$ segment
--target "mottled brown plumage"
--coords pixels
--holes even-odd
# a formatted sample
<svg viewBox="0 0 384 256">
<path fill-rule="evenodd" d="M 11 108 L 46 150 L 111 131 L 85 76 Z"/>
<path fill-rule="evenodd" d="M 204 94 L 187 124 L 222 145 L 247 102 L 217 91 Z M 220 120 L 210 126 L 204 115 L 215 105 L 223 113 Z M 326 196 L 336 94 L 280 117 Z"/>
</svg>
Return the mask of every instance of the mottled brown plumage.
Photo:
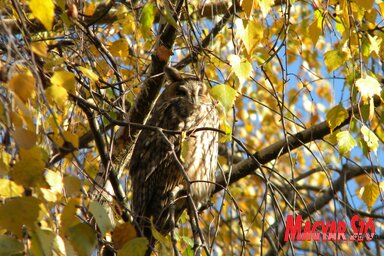
<svg viewBox="0 0 384 256">
<path fill-rule="evenodd" d="M 173 227 L 170 214 L 170 205 L 174 194 L 175 198 L 175 222 L 179 218 L 182 212 L 187 206 L 185 195 L 187 187 L 182 171 L 177 166 L 175 158 L 172 154 L 172 149 L 167 143 L 159 132 L 144 129 L 139 136 L 133 152 L 129 168 L 132 181 L 134 220 L 139 231 L 151 239 L 150 225 L 149 221 L 152 217 L 156 228 L 163 234 L 168 233 Z M 166 68 L 165 72 L 171 83 L 166 88 L 157 101 L 147 124 L 169 130 L 188 131 L 203 127 L 218 128 L 218 115 L 213 102 L 209 95 L 207 86 L 202 82 L 195 79 L 183 79 L 176 69 Z M 193 182 L 190 187 L 190 194 L 197 207 L 207 202 L 214 186 L 218 146 L 218 134 L 213 131 L 202 130 L 194 132 L 185 137 L 183 141 L 180 134 L 171 135 L 166 133 L 167 139 L 172 145 L 190 180 L 200 182 Z M 183 156 L 181 157 L 181 148 L 183 148 Z"/>
</svg>

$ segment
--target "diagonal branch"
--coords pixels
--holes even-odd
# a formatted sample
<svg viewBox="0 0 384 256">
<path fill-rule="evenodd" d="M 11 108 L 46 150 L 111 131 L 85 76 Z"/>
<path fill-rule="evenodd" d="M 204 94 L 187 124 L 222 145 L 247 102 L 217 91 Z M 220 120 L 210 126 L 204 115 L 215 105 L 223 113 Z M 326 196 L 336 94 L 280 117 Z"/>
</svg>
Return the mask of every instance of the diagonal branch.
<svg viewBox="0 0 384 256">
<path fill-rule="evenodd" d="M 255 153 L 252 157 L 242 161 L 234 165 L 230 177 L 224 177 L 221 173 L 217 180 L 217 184 L 214 191 L 216 193 L 222 190 L 228 185 L 232 184 L 250 174 L 254 173 L 254 171 L 263 165 L 305 144 L 315 140 L 323 139 L 326 135 L 330 134 L 330 129 L 326 120 L 320 123 L 293 135 L 279 141 Z M 360 105 L 356 105 L 348 109 L 348 116 L 335 130 L 342 128 L 349 123 L 354 115 L 359 113 Z M 375 98 L 375 106 L 379 106 L 381 102 L 380 98 Z M 228 184 L 225 183 L 229 180 Z"/>
</svg>

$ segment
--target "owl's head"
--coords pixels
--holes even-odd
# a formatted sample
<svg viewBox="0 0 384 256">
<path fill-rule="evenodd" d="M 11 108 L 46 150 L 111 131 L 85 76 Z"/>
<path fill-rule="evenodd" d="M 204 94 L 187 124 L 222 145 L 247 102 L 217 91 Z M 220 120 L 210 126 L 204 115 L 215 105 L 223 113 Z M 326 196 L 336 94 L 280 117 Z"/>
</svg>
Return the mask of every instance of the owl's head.
<svg viewBox="0 0 384 256">
<path fill-rule="evenodd" d="M 197 105 L 207 103 L 212 103 L 209 95 L 207 86 L 203 82 L 198 79 L 194 78 L 183 78 L 181 74 L 177 69 L 169 67 L 165 67 L 164 71 L 167 79 L 170 83 L 166 88 L 163 94 L 167 99 L 174 98 L 178 98 L 187 101 L 193 105 Z"/>
</svg>

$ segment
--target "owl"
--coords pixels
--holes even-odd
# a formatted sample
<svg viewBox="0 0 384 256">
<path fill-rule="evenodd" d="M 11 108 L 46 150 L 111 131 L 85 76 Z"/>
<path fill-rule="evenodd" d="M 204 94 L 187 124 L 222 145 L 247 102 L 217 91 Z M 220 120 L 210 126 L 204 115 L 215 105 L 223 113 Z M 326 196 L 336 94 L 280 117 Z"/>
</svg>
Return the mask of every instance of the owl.
<svg viewBox="0 0 384 256">
<path fill-rule="evenodd" d="M 206 130 L 202 128 L 218 128 L 219 124 L 218 115 L 215 105 L 209 94 L 207 85 L 197 79 L 185 78 L 174 68 L 166 67 L 164 71 L 167 79 L 170 83 L 159 97 L 146 124 L 164 129 L 178 131 L 192 131 L 191 133 L 161 134 L 157 131 L 143 129 L 137 140 L 129 166 L 133 194 L 132 205 L 135 224 L 139 232 L 147 237 L 153 246 L 154 240 L 151 234 L 151 221 L 160 233 L 166 234 L 172 229 L 187 205 L 186 197 L 188 185 L 183 169 L 187 175 L 190 182 L 189 193 L 197 209 L 208 201 L 214 186 L 218 154 L 218 133 L 212 130 Z"/>
</svg>

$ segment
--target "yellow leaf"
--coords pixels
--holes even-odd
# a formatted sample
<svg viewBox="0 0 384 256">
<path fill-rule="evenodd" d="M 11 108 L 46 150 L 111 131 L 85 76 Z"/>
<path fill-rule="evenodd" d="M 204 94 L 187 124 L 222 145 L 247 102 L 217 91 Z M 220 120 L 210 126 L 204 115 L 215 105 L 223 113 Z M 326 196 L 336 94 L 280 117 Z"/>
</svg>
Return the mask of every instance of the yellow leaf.
<svg viewBox="0 0 384 256">
<path fill-rule="evenodd" d="M 24 189 L 23 187 L 10 180 L 4 179 L 0 179 L 0 197 L 3 201 L 4 198 L 13 197 L 18 197 L 23 195 Z"/>
<path fill-rule="evenodd" d="M 55 71 L 52 77 L 51 78 L 51 84 L 53 85 L 60 86 L 64 88 L 70 93 L 75 94 L 75 89 L 76 81 L 75 76 L 72 72 L 64 71 Z"/>
<path fill-rule="evenodd" d="M 116 250 L 117 249 L 118 250 L 122 248 L 124 244 L 130 240 L 131 240 L 138 236 L 137 235 L 135 227 L 130 223 L 122 223 L 118 225 L 117 225 L 113 231 L 112 238 L 113 243 Z"/>
<path fill-rule="evenodd" d="M 275 1 L 273 0 L 257 0 L 258 3 L 260 8 L 263 15 L 263 18 L 266 18 L 272 6 L 274 5 Z"/>
<path fill-rule="evenodd" d="M 244 1 L 240 1 L 240 4 L 245 14 L 248 19 L 250 18 L 253 10 L 254 4 L 254 0 L 242 0 Z"/>
<path fill-rule="evenodd" d="M 240 85 L 244 83 L 248 78 L 248 77 L 252 75 L 253 68 L 252 67 L 252 66 L 247 60 L 241 61 L 239 56 L 231 54 L 231 55 L 228 56 L 228 59 L 232 68 L 232 69 L 236 75 L 239 79 L 240 83 Z"/>
<path fill-rule="evenodd" d="M 61 227 L 60 234 L 64 237 L 66 233 L 69 228 L 76 225 L 80 223 L 80 219 L 76 216 L 79 212 L 78 206 L 79 206 L 81 202 L 80 198 L 71 198 L 67 203 L 65 206 L 61 215 Z"/>
<path fill-rule="evenodd" d="M 29 6 L 31 10 L 33 15 L 43 24 L 45 28 L 49 31 L 51 30 L 54 18 L 54 2 L 51 0 L 42 0 L 44 1 L 38 0 L 30 0 L 29 2 Z"/>
<path fill-rule="evenodd" d="M 8 86 L 10 90 L 12 90 L 25 104 L 29 98 L 34 98 L 36 94 L 36 85 L 34 77 L 32 75 L 25 73 L 21 73 L 23 74 L 18 74 L 12 77 L 12 79 L 8 82 Z"/>
<path fill-rule="evenodd" d="M 337 132 L 336 137 L 338 142 L 339 150 L 341 155 L 345 155 L 351 151 L 356 145 L 357 144 L 355 140 L 351 134 L 350 135 L 349 131 L 342 131 L 338 133 Z"/>
<path fill-rule="evenodd" d="M 113 56 L 118 57 L 127 57 L 128 55 L 128 48 L 129 48 L 127 40 L 123 39 L 119 39 L 113 42 L 110 47 L 110 52 Z"/>
<path fill-rule="evenodd" d="M 73 247 L 79 256 L 86 256 L 91 255 L 95 248 L 97 244 L 97 237 L 95 231 L 86 223 L 81 223 L 69 228 L 67 232 L 67 236 Z"/>
<path fill-rule="evenodd" d="M 260 20 L 256 19 L 249 21 L 244 31 L 244 34 L 242 38 L 244 45 L 247 50 L 248 54 L 250 54 L 251 55 L 254 50 L 258 44 L 259 44 L 261 39 L 263 39 L 263 29 L 259 29 L 263 27 L 263 26 Z M 249 74 L 248 76 L 245 78 L 248 78 Z"/>
<path fill-rule="evenodd" d="M 363 7 L 366 10 L 368 10 L 372 8 L 374 1 L 375 0 L 356 0 L 356 2 L 359 7 Z"/>
<path fill-rule="evenodd" d="M 72 145 L 76 150 L 79 146 L 79 139 L 77 135 L 69 131 L 64 131 L 63 134 L 65 138 L 66 141 L 72 144 Z"/>
<path fill-rule="evenodd" d="M 62 193 L 63 191 L 64 185 L 62 175 L 58 172 L 53 171 L 51 170 L 47 170 L 45 176 L 47 182 L 50 186 L 50 190 L 53 192 L 58 193 Z"/>
<path fill-rule="evenodd" d="M 362 200 L 364 201 L 367 206 L 368 210 L 369 212 L 377 199 L 380 193 L 380 190 L 378 185 L 372 182 L 361 188 L 360 192 Z"/>
<path fill-rule="evenodd" d="M 80 66 L 79 68 L 81 72 L 93 82 L 97 82 L 99 80 L 99 76 L 91 70 L 87 68 L 83 67 Z"/>
<path fill-rule="evenodd" d="M 341 104 L 340 104 L 330 109 L 326 114 L 326 119 L 330 128 L 331 133 L 332 133 L 334 129 L 338 126 L 349 117 L 348 113 L 345 109 Z"/>
<path fill-rule="evenodd" d="M 36 187 L 49 188 L 48 184 L 45 180 L 43 175 L 45 166 L 45 164 L 42 160 L 24 159 L 20 159 L 13 167 L 11 171 L 10 170 L 10 175 L 14 181 L 18 184 L 28 187 Z"/>
<path fill-rule="evenodd" d="M 315 46 L 317 42 L 322 31 L 321 22 L 319 26 L 319 22 L 320 21 L 316 20 L 309 25 L 308 29 L 308 33 L 311 40 L 314 46 Z"/>
<path fill-rule="evenodd" d="M 37 54 L 42 57 L 47 57 L 47 54 L 48 48 L 46 44 L 42 42 L 34 42 L 32 43 L 31 44 L 31 50 L 36 54 Z"/>
<path fill-rule="evenodd" d="M 380 96 L 381 90 L 381 86 L 380 84 L 375 78 L 368 75 L 367 74 L 365 78 L 361 78 L 356 81 L 356 86 L 361 94 L 363 101 L 366 102 L 375 95 L 376 95 Z"/>
<path fill-rule="evenodd" d="M 371 151 L 375 151 L 378 149 L 379 145 L 379 141 L 377 137 L 367 126 L 363 125 L 361 128 L 361 133 L 363 134 L 363 138 L 366 143 L 368 147 Z"/>
<path fill-rule="evenodd" d="M 64 179 L 64 185 L 66 196 L 75 197 L 79 196 L 81 193 L 81 182 L 79 178 L 75 176 L 65 176 Z"/>
<path fill-rule="evenodd" d="M 18 146 L 26 149 L 30 149 L 31 148 L 36 144 L 37 138 L 36 134 L 34 132 L 27 130 L 23 128 L 17 127 L 11 134 L 15 141 Z"/>
<path fill-rule="evenodd" d="M 50 104 L 56 104 L 59 109 L 64 109 L 65 106 L 68 98 L 68 95 L 66 89 L 60 86 L 54 85 L 53 85 L 45 89 L 45 93 Z"/>
<path fill-rule="evenodd" d="M 6 201 L 4 205 L 0 205 L 0 227 L 4 228 L 11 232 L 20 238 L 22 237 L 22 228 L 24 225 L 29 229 L 33 228 L 34 226 L 39 220 L 40 205 L 41 201 L 36 198 L 32 197 L 19 197 Z"/>
</svg>

